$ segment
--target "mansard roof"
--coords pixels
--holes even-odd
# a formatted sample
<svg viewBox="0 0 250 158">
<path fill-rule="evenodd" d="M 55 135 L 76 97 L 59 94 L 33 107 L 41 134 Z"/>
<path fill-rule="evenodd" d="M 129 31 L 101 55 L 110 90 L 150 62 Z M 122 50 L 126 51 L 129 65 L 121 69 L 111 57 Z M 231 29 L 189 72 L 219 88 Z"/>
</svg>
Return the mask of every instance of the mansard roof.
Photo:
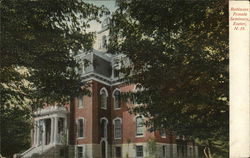
<svg viewBox="0 0 250 158">
<path fill-rule="evenodd" d="M 94 72 L 98 74 L 100 74 L 106 77 L 111 78 L 112 76 L 112 65 L 111 61 L 108 61 L 106 60 L 102 57 L 94 53 L 93 56 L 93 60 Z"/>
<path fill-rule="evenodd" d="M 118 76 L 119 77 L 115 76 L 114 75 L 116 60 L 122 55 L 116 55 L 110 54 L 105 51 L 97 50 L 93 49 L 92 51 L 88 52 L 79 51 L 78 55 L 75 56 L 76 59 L 80 61 L 82 60 L 86 60 L 89 61 L 89 65 L 86 67 L 84 67 L 84 71 L 83 72 L 79 72 L 81 76 L 84 81 L 92 79 L 98 80 L 98 81 L 103 83 L 107 85 L 112 85 L 120 83 L 122 79 Z"/>
</svg>

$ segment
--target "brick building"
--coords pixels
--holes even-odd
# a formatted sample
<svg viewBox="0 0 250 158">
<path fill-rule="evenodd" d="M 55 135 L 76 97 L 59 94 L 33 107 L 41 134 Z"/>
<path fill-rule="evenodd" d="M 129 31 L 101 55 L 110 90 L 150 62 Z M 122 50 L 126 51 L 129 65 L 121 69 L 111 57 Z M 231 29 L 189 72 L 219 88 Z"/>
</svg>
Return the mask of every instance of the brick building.
<svg viewBox="0 0 250 158">
<path fill-rule="evenodd" d="M 198 147 L 191 141 L 187 141 L 182 137 L 172 135 L 168 135 L 165 131 L 161 131 L 149 132 L 143 123 L 145 120 L 144 116 L 130 114 L 128 111 L 129 107 L 140 106 L 130 101 L 123 102 L 120 96 L 121 92 L 132 91 L 137 91 L 137 85 L 129 85 L 121 81 L 121 75 L 117 71 L 120 66 L 119 61 L 126 59 L 121 55 L 114 55 L 106 54 L 105 46 L 108 40 L 109 31 L 107 25 L 109 21 L 106 18 L 102 24 L 102 30 L 98 32 L 97 39 L 92 52 L 87 53 L 81 52 L 76 55 L 76 60 L 85 59 L 89 60 L 91 64 L 87 66 L 82 65 L 78 70 L 83 80 L 89 82 L 91 86 L 89 88 L 92 96 L 79 96 L 75 98 L 67 106 L 51 106 L 37 110 L 34 114 L 34 129 L 32 133 L 32 147 L 24 153 L 15 156 L 24 157 L 35 157 L 58 158 L 67 156 L 70 158 L 141 158 L 149 157 L 167 158 L 189 158 L 198 157 Z"/>
</svg>

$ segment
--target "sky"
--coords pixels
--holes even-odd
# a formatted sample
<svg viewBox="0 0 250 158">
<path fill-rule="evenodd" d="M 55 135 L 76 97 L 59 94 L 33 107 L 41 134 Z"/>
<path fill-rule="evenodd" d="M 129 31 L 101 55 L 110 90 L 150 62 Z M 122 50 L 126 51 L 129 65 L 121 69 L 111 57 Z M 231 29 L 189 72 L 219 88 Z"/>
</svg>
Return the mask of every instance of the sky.
<svg viewBox="0 0 250 158">
<path fill-rule="evenodd" d="M 101 6 L 103 5 L 108 8 L 111 13 L 115 11 L 115 0 L 84 0 L 84 2 L 91 3 L 97 6 Z M 90 27 L 91 28 L 87 29 L 87 32 L 97 31 L 101 30 L 101 24 L 95 21 L 91 21 L 93 22 L 90 22 Z M 102 20 L 106 17 L 102 17 L 101 20 Z"/>
</svg>

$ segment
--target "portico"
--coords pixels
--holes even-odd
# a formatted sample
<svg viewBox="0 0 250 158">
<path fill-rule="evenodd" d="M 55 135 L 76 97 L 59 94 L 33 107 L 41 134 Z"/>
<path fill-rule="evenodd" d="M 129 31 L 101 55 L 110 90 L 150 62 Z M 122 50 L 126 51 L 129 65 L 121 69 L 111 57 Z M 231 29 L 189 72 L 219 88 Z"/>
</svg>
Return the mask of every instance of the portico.
<svg viewBox="0 0 250 158">
<path fill-rule="evenodd" d="M 67 113 L 68 113 L 65 107 L 57 106 L 51 106 L 43 109 L 39 109 L 35 112 L 34 113 L 34 123 L 33 142 L 33 146 L 36 147 L 42 145 L 51 145 L 53 146 L 59 144 L 67 144 L 68 133 L 67 126 Z"/>
</svg>

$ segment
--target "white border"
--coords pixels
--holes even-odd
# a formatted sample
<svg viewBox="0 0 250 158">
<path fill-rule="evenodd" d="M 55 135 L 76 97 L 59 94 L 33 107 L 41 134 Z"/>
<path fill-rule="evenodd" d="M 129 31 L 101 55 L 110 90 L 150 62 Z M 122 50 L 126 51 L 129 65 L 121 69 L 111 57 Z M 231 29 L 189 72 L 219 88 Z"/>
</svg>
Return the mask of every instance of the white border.
<svg viewBox="0 0 250 158">
<path fill-rule="evenodd" d="M 248 8 L 248 18 L 250 18 L 249 13 L 249 1 L 229 1 L 229 38 L 230 44 L 229 42 L 230 56 L 230 89 L 230 158 L 250 157 L 250 131 L 249 127 L 250 123 L 250 119 L 249 94 L 250 96 L 249 89 L 250 85 L 249 84 L 249 74 L 250 76 L 249 69 L 249 38 L 250 34 L 249 29 L 249 20 L 248 25 L 244 31 L 235 30 L 235 25 L 233 25 L 235 21 L 231 21 L 230 19 L 233 15 L 234 11 L 230 8 Z M 242 22 L 241 20 L 236 22 Z"/>
</svg>

